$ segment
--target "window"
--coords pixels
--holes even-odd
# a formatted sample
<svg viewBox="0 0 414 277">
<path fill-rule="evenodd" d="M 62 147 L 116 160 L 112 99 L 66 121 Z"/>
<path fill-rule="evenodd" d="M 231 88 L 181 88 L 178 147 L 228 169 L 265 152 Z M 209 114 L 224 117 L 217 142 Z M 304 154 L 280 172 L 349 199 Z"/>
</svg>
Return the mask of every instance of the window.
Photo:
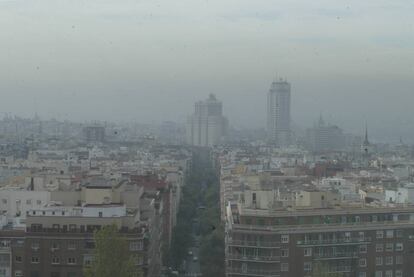
<svg viewBox="0 0 414 277">
<path fill-rule="evenodd" d="M 378 266 L 382 266 L 383 264 L 383 257 L 376 257 L 375 261 L 375 265 Z"/>
<path fill-rule="evenodd" d="M 74 241 L 69 241 L 68 244 L 68 248 L 69 250 L 73 250 L 76 249 L 76 242 Z"/>
<path fill-rule="evenodd" d="M 379 239 L 383 239 L 384 235 L 384 232 L 382 231 L 376 231 L 376 238 Z"/>
<path fill-rule="evenodd" d="M 376 244 L 376 252 L 383 252 L 383 244 Z"/>
<path fill-rule="evenodd" d="M 136 255 L 135 260 L 136 265 L 142 265 L 144 261 L 143 257 L 141 256 L 137 256 Z"/>
<path fill-rule="evenodd" d="M 393 238 L 394 236 L 394 231 L 392 230 L 387 230 L 386 233 L 386 238 Z"/>
<path fill-rule="evenodd" d="M 359 232 L 359 239 L 360 241 L 364 241 L 365 239 L 365 233 L 363 232 Z"/>
<path fill-rule="evenodd" d="M 366 277 L 366 272 L 359 272 L 358 275 L 358 277 Z"/>
<path fill-rule="evenodd" d="M 403 251 L 403 243 L 396 243 L 395 246 L 395 250 L 398 251 Z"/>
<path fill-rule="evenodd" d="M 382 277 L 382 271 L 376 271 L 375 273 L 375 277 Z"/>
<path fill-rule="evenodd" d="M 360 253 L 367 253 L 367 245 L 360 245 L 359 250 Z"/>
<path fill-rule="evenodd" d="M 142 248 L 142 241 L 132 241 L 131 243 L 130 241 L 129 247 L 130 251 L 135 251 L 142 250 L 143 246 Z"/>
<path fill-rule="evenodd" d="M 75 224 L 69 224 L 69 231 L 74 232 L 76 231 L 77 225 Z"/>
<path fill-rule="evenodd" d="M 242 267 L 241 270 L 242 268 L 242 273 L 247 273 L 247 264 L 246 263 L 242 263 Z"/>
<path fill-rule="evenodd" d="M 393 277 L 393 271 L 392 270 L 389 270 L 385 271 L 385 277 Z"/>
<path fill-rule="evenodd" d="M 395 262 L 398 266 L 399 265 L 403 264 L 403 256 L 396 256 L 395 258 Z"/>
<path fill-rule="evenodd" d="M 288 257 L 289 255 L 289 250 L 287 249 L 282 249 L 281 252 L 281 257 Z"/>
<path fill-rule="evenodd" d="M 60 264 L 60 260 L 59 257 L 54 256 L 53 258 L 52 256 L 52 262 L 50 263 L 55 264 Z"/>
<path fill-rule="evenodd" d="M 388 265 L 393 265 L 393 256 L 389 256 L 385 257 L 385 264 Z"/>
<path fill-rule="evenodd" d="M 41 200 L 38 200 L 36 201 L 37 205 L 41 205 L 42 201 L 41 203 Z"/>
<path fill-rule="evenodd" d="M 395 277 L 403 277 L 403 272 L 400 270 L 396 270 L 395 273 Z"/>
<path fill-rule="evenodd" d="M 309 272 L 312 271 L 312 263 L 310 262 L 305 262 L 304 265 L 304 270 L 305 272 Z"/>
<path fill-rule="evenodd" d="M 7 202 L 7 199 L 2 199 L 2 203 L 5 204 L 7 204 L 8 200 Z"/>
<path fill-rule="evenodd" d="M 366 267 L 366 259 L 359 259 L 359 266 L 362 267 Z"/>
<path fill-rule="evenodd" d="M 396 233 L 396 238 L 403 238 L 403 230 L 396 230 L 395 235 Z"/>
<path fill-rule="evenodd" d="M 16 270 L 14 276 L 17 277 L 23 277 L 23 272 L 20 270 Z"/>
<path fill-rule="evenodd" d="M 281 235 L 281 242 L 284 243 L 289 243 L 289 235 Z"/>
<path fill-rule="evenodd" d="M 27 205 L 32 205 L 32 200 L 31 199 L 27 199 L 26 202 Z"/>
<path fill-rule="evenodd" d="M 304 251 L 304 256 L 312 256 L 312 248 L 305 248 Z"/>
<path fill-rule="evenodd" d="M 387 243 L 386 246 L 386 251 L 389 252 L 393 252 L 394 248 L 394 244 L 392 243 Z"/>
<path fill-rule="evenodd" d="M 17 263 L 21 263 L 23 259 L 22 260 L 22 256 L 15 256 L 15 260 Z"/>
<path fill-rule="evenodd" d="M 71 265 L 77 264 L 76 263 L 76 258 L 72 257 L 70 257 L 69 259 L 68 257 L 68 262 L 67 263 Z"/>
<path fill-rule="evenodd" d="M 287 263 L 281 263 L 281 270 L 282 272 L 286 272 L 289 271 L 289 264 Z"/>
<path fill-rule="evenodd" d="M 59 244 L 57 242 L 53 242 L 51 246 L 52 251 L 53 250 L 55 250 L 59 249 Z"/>
<path fill-rule="evenodd" d="M 39 242 L 34 242 L 31 244 L 31 248 L 35 250 L 39 249 L 40 247 L 40 246 Z"/>
<path fill-rule="evenodd" d="M 40 258 L 36 256 L 32 256 L 31 260 L 31 264 L 32 263 L 36 264 L 40 262 Z"/>
</svg>

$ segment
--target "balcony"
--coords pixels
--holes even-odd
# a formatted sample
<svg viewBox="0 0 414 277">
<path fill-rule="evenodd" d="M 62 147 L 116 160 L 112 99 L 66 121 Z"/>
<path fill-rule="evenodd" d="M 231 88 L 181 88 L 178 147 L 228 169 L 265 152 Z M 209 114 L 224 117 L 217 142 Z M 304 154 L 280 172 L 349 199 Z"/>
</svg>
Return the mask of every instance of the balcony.
<svg viewBox="0 0 414 277">
<path fill-rule="evenodd" d="M 359 257 L 357 252 L 347 252 L 345 253 L 315 253 L 314 255 L 314 259 L 317 260 L 322 260 L 339 259 L 350 259 L 357 258 Z"/>
<path fill-rule="evenodd" d="M 2 254 L 6 254 L 11 253 L 11 249 L 10 245 L 1 245 L 0 248 L 0 253 Z"/>
<path fill-rule="evenodd" d="M 298 246 L 315 246 L 334 245 L 338 245 L 359 244 L 366 244 L 372 241 L 370 237 L 366 237 L 364 238 L 346 238 L 334 239 L 314 240 L 298 240 L 297 243 Z"/>
<path fill-rule="evenodd" d="M 278 248 L 280 247 L 280 243 L 279 242 L 271 241 L 254 241 L 238 240 L 234 240 L 228 239 L 227 241 L 227 245 L 232 246 L 248 247 L 263 248 Z"/>
<path fill-rule="evenodd" d="M 231 254 L 227 254 L 226 257 L 226 259 L 231 260 L 246 261 L 253 262 L 258 262 L 271 263 L 278 262 L 280 261 L 280 257 L 274 256 L 257 256 L 249 255 Z"/>
<path fill-rule="evenodd" d="M 265 277 L 280 277 L 279 271 L 274 270 L 254 269 L 246 269 L 242 270 L 242 268 L 226 268 L 226 271 L 227 275 L 233 275 L 246 276 Z"/>
</svg>

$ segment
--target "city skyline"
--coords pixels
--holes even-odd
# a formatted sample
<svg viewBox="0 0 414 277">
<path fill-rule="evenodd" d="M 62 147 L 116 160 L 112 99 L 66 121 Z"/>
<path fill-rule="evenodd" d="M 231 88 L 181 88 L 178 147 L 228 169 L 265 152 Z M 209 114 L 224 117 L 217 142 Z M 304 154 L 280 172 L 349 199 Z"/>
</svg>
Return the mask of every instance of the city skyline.
<svg viewBox="0 0 414 277">
<path fill-rule="evenodd" d="M 320 111 L 331 121 L 353 132 L 361 132 L 360 121 L 369 121 L 374 137 L 389 136 L 394 133 L 414 140 L 413 120 L 410 105 L 413 100 L 413 63 L 413 5 L 406 1 L 351 1 L 344 3 L 321 1 L 314 3 L 299 1 L 280 1 L 277 6 L 264 1 L 238 1 L 235 10 L 232 1 L 225 5 L 222 1 L 182 1 L 179 5 L 165 1 L 125 1 L 121 4 L 113 0 L 63 3 L 48 0 L 31 2 L 16 0 L 0 2 L 1 31 L 4 35 L 3 50 L 0 56 L 5 69 L 0 73 L 0 111 L 30 116 L 37 112 L 41 117 L 76 120 L 97 120 L 160 122 L 166 119 L 184 122 L 193 102 L 210 93 L 214 93 L 225 103 L 228 119 L 235 127 L 265 127 L 265 102 L 268 83 L 276 74 L 287 78 L 295 85 L 293 122 L 302 127 L 309 126 Z M 161 107 L 155 114 L 153 107 Z"/>
</svg>

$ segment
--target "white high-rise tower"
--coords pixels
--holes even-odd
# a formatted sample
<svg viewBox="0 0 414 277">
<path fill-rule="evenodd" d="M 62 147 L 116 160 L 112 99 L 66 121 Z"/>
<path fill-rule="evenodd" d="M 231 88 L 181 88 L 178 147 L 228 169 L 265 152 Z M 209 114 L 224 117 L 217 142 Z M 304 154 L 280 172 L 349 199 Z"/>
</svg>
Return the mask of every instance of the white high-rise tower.
<svg viewBox="0 0 414 277">
<path fill-rule="evenodd" d="M 269 140 L 275 144 L 280 147 L 288 147 L 291 143 L 290 115 L 291 93 L 291 85 L 286 80 L 280 79 L 281 80 L 272 82 L 268 95 L 267 128 Z"/>
</svg>

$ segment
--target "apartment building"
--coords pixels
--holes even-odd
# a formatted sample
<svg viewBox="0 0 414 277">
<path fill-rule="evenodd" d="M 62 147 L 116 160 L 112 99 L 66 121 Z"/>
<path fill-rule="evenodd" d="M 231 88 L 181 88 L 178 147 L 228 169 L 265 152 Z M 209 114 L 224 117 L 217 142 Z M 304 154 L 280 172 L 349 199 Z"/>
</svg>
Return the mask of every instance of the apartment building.
<svg viewBox="0 0 414 277">
<path fill-rule="evenodd" d="M 306 277 L 332 276 L 357 277 L 410 277 L 414 275 L 414 206 L 370 206 L 363 203 L 343 203 L 334 193 L 322 191 L 304 191 L 295 194 L 290 203 L 281 203 L 267 193 L 250 192 L 246 193 L 242 202 L 228 204 L 226 211 L 226 236 L 225 243 L 226 265 L 226 277 L 241 276 Z"/>
</svg>

